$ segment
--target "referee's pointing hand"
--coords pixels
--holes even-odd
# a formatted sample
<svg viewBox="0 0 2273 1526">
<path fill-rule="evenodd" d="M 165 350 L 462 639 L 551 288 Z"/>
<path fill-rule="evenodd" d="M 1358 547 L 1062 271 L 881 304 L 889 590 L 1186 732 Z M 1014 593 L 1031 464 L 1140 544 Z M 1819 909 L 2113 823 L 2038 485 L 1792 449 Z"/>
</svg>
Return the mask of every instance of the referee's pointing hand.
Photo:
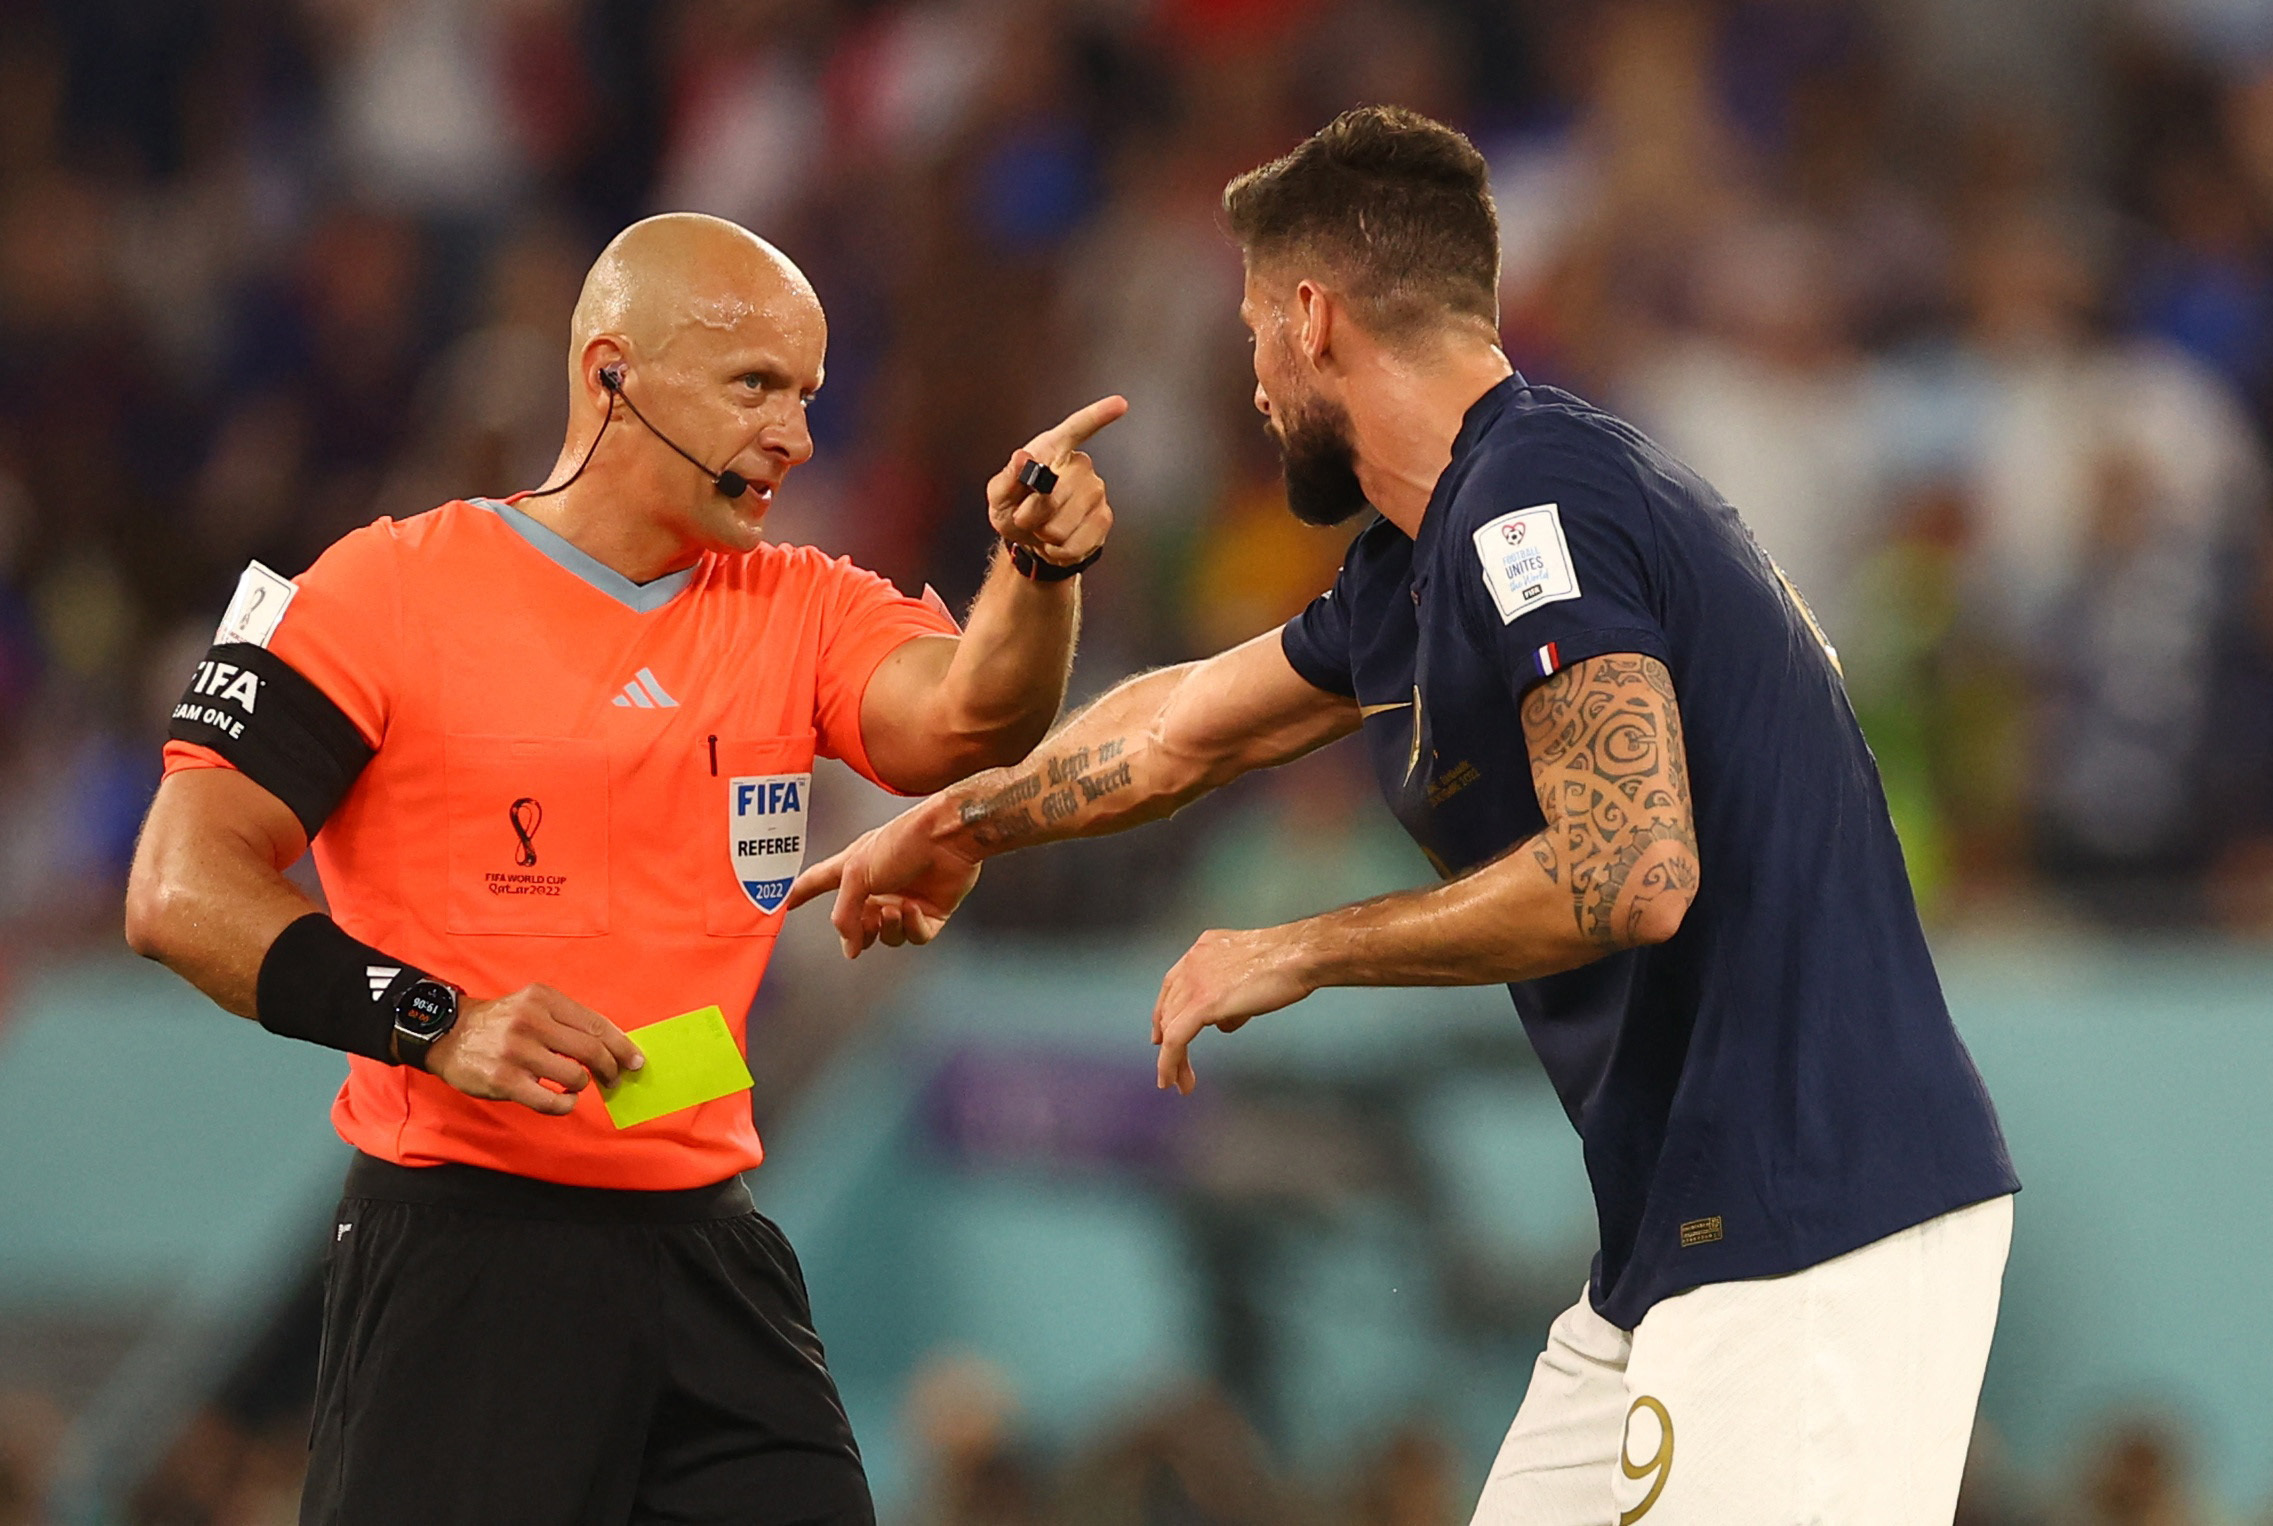
<svg viewBox="0 0 2273 1526">
<path fill-rule="evenodd" d="M 1104 544 L 1113 518 L 1103 482 L 1088 454 L 1080 448 L 1090 437 L 1128 412 L 1127 400 L 1115 394 L 1091 403 L 1029 441 L 988 484 L 989 520 L 996 532 L 1011 543 L 1022 545 L 1048 561 L 1065 566 L 1081 560 Z M 1029 461 L 1039 461 L 1057 474 L 1057 484 L 1046 494 L 1033 493 L 1018 477 Z"/>
<path fill-rule="evenodd" d="M 546 986 L 533 984 L 500 998 L 468 1002 L 456 1026 L 427 1052 L 426 1069 L 470 1097 L 515 1101 L 544 1114 L 565 1115 L 575 1107 L 576 1096 L 592 1079 L 611 1086 L 623 1071 L 642 1068 L 645 1057 L 621 1029 L 600 1014 Z"/>
</svg>

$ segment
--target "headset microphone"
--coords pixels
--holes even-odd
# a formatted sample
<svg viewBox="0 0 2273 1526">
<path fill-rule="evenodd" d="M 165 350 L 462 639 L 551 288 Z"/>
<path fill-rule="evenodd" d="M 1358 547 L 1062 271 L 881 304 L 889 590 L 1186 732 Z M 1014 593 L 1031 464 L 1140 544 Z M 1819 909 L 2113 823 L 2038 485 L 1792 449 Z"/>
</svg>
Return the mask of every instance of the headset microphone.
<svg viewBox="0 0 2273 1526">
<path fill-rule="evenodd" d="M 715 490 L 727 499 L 738 499 L 749 489 L 749 482 L 744 476 L 730 468 L 714 472 L 699 459 L 653 425 L 624 392 L 621 366 L 610 365 L 600 368 L 598 379 L 610 398 L 609 410 L 585 455 L 569 478 L 557 486 L 525 493 L 521 497 L 549 496 L 563 491 L 580 477 L 592 458 L 614 415 L 614 403 L 620 399 L 633 415 L 650 433 L 712 480 Z"/>
<path fill-rule="evenodd" d="M 712 479 L 715 489 L 723 496 L 730 499 L 740 498 L 750 485 L 744 476 L 730 468 L 714 472 L 697 457 L 666 435 L 649 421 L 623 390 L 621 368 L 616 366 L 602 367 L 599 375 L 603 386 L 615 398 L 620 398 L 638 421 L 667 446 Z"/>
</svg>

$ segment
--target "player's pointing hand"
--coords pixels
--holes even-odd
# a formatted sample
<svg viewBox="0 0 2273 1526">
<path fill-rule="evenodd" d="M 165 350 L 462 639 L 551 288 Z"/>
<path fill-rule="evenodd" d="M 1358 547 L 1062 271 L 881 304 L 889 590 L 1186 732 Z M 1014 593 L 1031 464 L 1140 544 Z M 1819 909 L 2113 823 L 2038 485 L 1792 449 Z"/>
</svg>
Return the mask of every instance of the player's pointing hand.
<svg viewBox="0 0 2273 1526">
<path fill-rule="evenodd" d="M 1103 545 L 1113 521 L 1102 478 L 1082 446 L 1093 435 L 1125 414 L 1129 404 L 1117 394 L 1093 402 L 1029 441 L 988 484 L 989 522 L 1006 541 L 1026 547 L 1047 561 L 1066 566 L 1083 559 Z M 1046 493 L 1035 493 L 1019 476 L 1029 462 L 1039 462 L 1056 474 L 1056 484 Z"/>
<path fill-rule="evenodd" d="M 951 852 L 912 825 L 913 812 L 860 837 L 839 853 L 802 871 L 793 885 L 785 909 L 789 911 L 829 891 L 837 892 L 831 919 L 849 960 L 879 941 L 891 946 L 928 943 L 942 928 L 979 878 L 979 864 Z"/>
</svg>

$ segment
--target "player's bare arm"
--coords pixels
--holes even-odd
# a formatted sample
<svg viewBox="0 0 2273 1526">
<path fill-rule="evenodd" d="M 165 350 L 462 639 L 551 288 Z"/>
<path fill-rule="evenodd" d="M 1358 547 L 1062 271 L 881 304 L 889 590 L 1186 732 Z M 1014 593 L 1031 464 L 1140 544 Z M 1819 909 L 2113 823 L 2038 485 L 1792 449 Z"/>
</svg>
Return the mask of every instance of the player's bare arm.
<svg viewBox="0 0 2273 1526">
<path fill-rule="evenodd" d="M 1189 1092 L 1195 1080 L 1187 1049 L 1206 1026 L 1232 1031 L 1254 1016 L 1284 1007 L 1326 986 L 1470 985 L 1529 980 L 1577 967 L 1616 950 L 1665 941 L 1677 931 L 1697 888 L 1699 867 L 1678 704 L 1665 665 L 1652 657 L 1616 653 L 1572 666 L 1531 690 L 1521 707 L 1524 734 L 1546 829 L 1492 862 L 1443 885 L 1393 894 L 1276 928 L 1205 933 L 1166 976 L 1153 1014 L 1161 1084 Z"/>
<path fill-rule="evenodd" d="M 885 781 L 910 794 L 936 790 L 987 767 L 1025 756 L 1046 734 L 1062 703 L 1080 618 L 1079 579 L 1046 580 L 1023 575 L 1006 549 L 998 553 L 961 636 L 924 637 L 904 644 L 879 667 L 862 700 L 862 732 L 872 762 Z M 1079 565 L 1103 547 L 1111 528 L 1112 514 L 1104 483 L 1081 445 L 1128 410 L 1124 399 L 1113 395 L 1082 408 L 1017 451 L 988 485 L 989 522 L 1008 545 L 1021 546 L 1052 568 Z M 1020 475 L 1031 461 L 1049 468 L 1056 480 L 1047 492 L 1035 492 Z"/>
<path fill-rule="evenodd" d="M 126 939 L 135 952 L 165 964 L 226 1010 L 256 1021 L 259 972 L 269 950 L 286 927 L 319 910 L 284 875 L 307 848 L 307 836 L 293 812 L 270 791 L 234 769 L 210 768 L 174 773 L 162 782 L 138 843 L 126 900 Z M 455 1028 L 428 1051 L 425 1068 L 470 1097 L 515 1101 L 544 1114 L 565 1114 L 592 1079 L 607 1084 L 643 1062 L 637 1047 L 609 1020 L 545 986 L 533 985 L 492 1000 L 468 1000 Z"/>
<path fill-rule="evenodd" d="M 929 941 L 975 883 L 983 859 L 1018 847 L 1119 831 L 1169 814 L 1245 772 L 1287 761 L 1357 729 L 1356 702 L 1318 690 L 1293 671 L 1274 631 L 1203 661 L 1162 669 L 1127 680 L 1085 708 L 1018 765 L 978 775 L 935 795 L 801 875 L 787 904 L 792 908 L 829 890 L 838 892 L 833 918 L 849 958 L 880 940 L 890 945 Z"/>
</svg>

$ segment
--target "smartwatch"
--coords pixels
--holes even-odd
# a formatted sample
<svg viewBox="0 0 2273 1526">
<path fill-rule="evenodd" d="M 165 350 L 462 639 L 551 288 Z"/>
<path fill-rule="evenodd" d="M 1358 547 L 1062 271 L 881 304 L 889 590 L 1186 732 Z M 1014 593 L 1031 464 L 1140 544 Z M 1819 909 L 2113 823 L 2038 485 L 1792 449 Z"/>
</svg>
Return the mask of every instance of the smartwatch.
<svg viewBox="0 0 2273 1526">
<path fill-rule="evenodd" d="M 425 1070 L 427 1054 L 433 1045 L 452 1030 L 459 1016 L 464 991 L 455 985 L 423 975 L 408 986 L 396 1000 L 392 1047 L 397 1063 Z"/>
<path fill-rule="evenodd" d="M 1052 563 L 1024 546 L 1006 540 L 1003 543 L 1015 570 L 1027 579 L 1038 582 L 1059 582 L 1075 577 L 1094 565 L 1102 556 L 1104 547 L 1100 546 L 1083 558 L 1071 564 Z"/>
</svg>

